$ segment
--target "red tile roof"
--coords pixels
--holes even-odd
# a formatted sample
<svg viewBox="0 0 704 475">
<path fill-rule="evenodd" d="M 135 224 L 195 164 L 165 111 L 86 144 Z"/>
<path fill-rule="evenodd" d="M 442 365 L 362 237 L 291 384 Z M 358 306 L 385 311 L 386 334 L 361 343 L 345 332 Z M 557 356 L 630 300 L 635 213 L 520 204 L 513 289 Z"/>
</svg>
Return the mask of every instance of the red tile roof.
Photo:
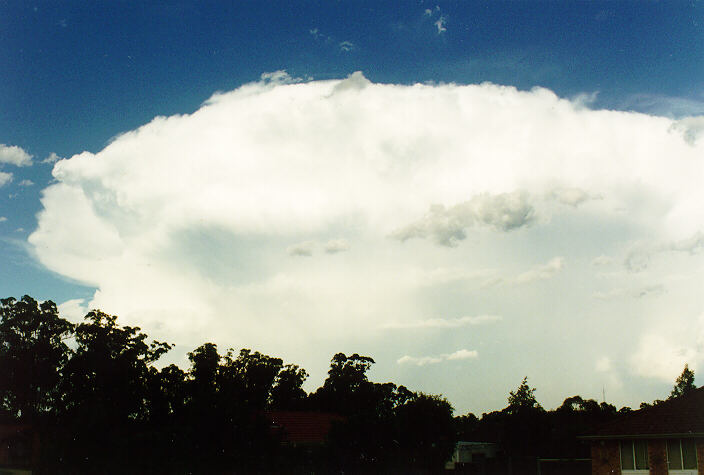
<svg viewBox="0 0 704 475">
<path fill-rule="evenodd" d="M 584 437 L 592 439 L 623 438 L 651 438 L 667 436 L 688 437 L 704 437 L 704 386 L 682 396 L 668 400 L 654 406 L 630 413 L 600 427 L 594 433 Z"/>
<path fill-rule="evenodd" d="M 303 444 L 321 444 L 325 442 L 334 422 L 344 420 L 343 417 L 335 414 L 314 412 L 294 411 L 274 411 L 265 413 L 271 423 L 272 432 L 280 436 L 282 443 Z"/>
</svg>

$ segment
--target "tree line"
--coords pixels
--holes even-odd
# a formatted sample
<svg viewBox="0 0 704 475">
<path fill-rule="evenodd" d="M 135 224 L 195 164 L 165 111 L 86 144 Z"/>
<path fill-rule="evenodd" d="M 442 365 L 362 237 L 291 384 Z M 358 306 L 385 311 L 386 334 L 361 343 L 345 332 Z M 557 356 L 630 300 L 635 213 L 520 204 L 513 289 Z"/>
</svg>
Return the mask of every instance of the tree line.
<svg viewBox="0 0 704 475">
<path fill-rule="evenodd" d="M 40 438 L 39 458 L 34 469 L 39 473 L 401 473 L 430 473 L 442 470 L 458 439 L 498 443 L 505 457 L 536 456 L 579 457 L 589 450 L 575 438 L 596 425 L 630 410 L 573 396 L 552 412 L 542 409 L 526 379 L 508 397 L 507 408 L 477 417 L 473 413 L 454 418 L 452 405 L 440 396 L 416 392 L 395 384 L 370 382 L 366 374 L 375 361 L 370 356 L 334 354 L 324 384 L 309 394 L 302 388 L 308 373 L 297 365 L 249 349 L 220 351 L 214 343 L 205 343 L 188 354 L 189 368 L 184 370 L 174 364 L 159 368 L 154 365 L 172 346 L 150 338 L 137 327 L 119 325 L 116 317 L 94 309 L 78 325 L 61 318 L 54 303 L 25 297 L 0 299 L 0 423 L 19 423 L 31 426 Z M 304 411 L 338 414 L 324 447 L 283 446 L 267 415 L 273 411 Z M 692 374 L 686 366 L 670 397 L 687 392 L 694 387 Z"/>
</svg>

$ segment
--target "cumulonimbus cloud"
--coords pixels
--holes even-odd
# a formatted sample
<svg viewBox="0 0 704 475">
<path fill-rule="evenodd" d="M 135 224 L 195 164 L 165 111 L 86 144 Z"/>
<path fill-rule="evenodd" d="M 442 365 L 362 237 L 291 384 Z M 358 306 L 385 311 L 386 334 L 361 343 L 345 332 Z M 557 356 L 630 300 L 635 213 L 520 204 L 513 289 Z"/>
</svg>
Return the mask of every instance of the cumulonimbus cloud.
<svg viewBox="0 0 704 475">
<path fill-rule="evenodd" d="M 410 326 L 430 315 L 500 313 L 520 328 L 507 343 L 523 354 L 530 354 L 529 336 L 541 331 L 527 316 L 547 313 L 539 285 L 492 287 L 478 298 L 464 297 L 478 279 L 464 278 L 483 268 L 495 275 L 520 275 L 514 282 L 525 283 L 540 279 L 575 308 L 585 308 L 600 287 L 590 262 L 604 254 L 622 262 L 631 243 L 646 236 L 672 243 L 677 255 L 690 258 L 680 274 L 695 275 L 700 240 L 686 241 L 704 228 L 704 143 L 699 136 L 698 121 L 678 122 L 661 116 L 591 109 L 541 88 L 524 91 L 501 85 L 413 84 L 374 84 L 358 72 L 345 79 L 304 82 L 277 71 L 233 91 L 214 95 L 192 114 L 158 117 L 141 127 L 120 135 L 98 153 L 84 152 L 54 163 L 54 183 L 44 189 L 37 227 L 28 239 L 37 258 L 49 270 L 97 289 L 87 307 L 100 307 L 161 337 L 195 344 L 215 336 L 232 339 L 223 344 L 256 346 L 306 365 L 344 340 L 364 337 L 389 323 Z M 562 279 L 547 279 L 566 269 L 569 262 L 570 281 L 591 290 L 565 295 Z M 420 285 L 418 276 L 433 276 L 433 269 L 453 269 L 452 275 L 432 278 L 432 285 Z M 600 314 L 622 322 L 622 309 L 602 308 Z M 580 323 L 553 315 L 553 328 Z M 675 291 L 657 296 L 679 306 Z M 643 324 L 628 327 L 643 328 L 659 318 L 654 312 Z M 471 330 L 491 331 L 490 324 Z M 570 349 L 590 344 L 579 340 Z M 608 284 L 623 288 L 625 280 Z"/>
</svg>

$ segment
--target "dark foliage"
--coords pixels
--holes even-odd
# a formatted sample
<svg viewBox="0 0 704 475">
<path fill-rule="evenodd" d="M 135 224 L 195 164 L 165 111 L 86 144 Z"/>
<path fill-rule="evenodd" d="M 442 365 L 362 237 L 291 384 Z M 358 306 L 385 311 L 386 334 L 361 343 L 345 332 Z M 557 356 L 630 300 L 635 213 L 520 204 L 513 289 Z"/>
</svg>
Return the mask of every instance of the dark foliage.
<svg viewBox="0 0 704 475">
<path fill-rule="evenodd" d="M 693 390 L 696 389 L 696 385 L 694 383 L 695 377 L 693 371 L 689 369 L 688 364 L 685 364 L 683 371 L 680 376 L 676 379 L 675 384 L 669 398 L 670 399 L 681 396 L 687 394 Z"/>
<path fill-rule="evenodd" d="M 67 321 L 60 318 L 55 303 L 48 301 L 40 304 L 26 294 L 20 301 L 10 298 L 0 300 L 0 411 L 29 423 L 36 422 L 37 417 L 45 415 L 55 415 L 60 403 L 60 393 L 58 388 L 62 370 L 68 360 L 70 353 L 65 341 L 73 332 L 73 325 Z"/>
<path fill-rule="evenodd" d="M 308 395 L 302 387 L 309 374 L 296 365 L 247 349 L 220 354 L 215 343 L 205 343 L 187 354 L 191 365 L 186 372 L 174 364 L 159 369 L 154 365 L 172 346 L 166 343 L 150 340 L 138 327 L 120 326 L 115 316 L 92 310 L 78 326 L 60 318 L 53 301 L 39 303 L 25 295 L 20 301 L 13 298 L 0 300 L 0 414 L 5 422 L 29 424 L 41 439 L 39 458 L 34 464 L 37 473 L 343 473 L 433 473 L 441 471 L 458 439 L 499 443 L 501 454 L 518 464 L 536 457 L 571 458 L 588 456 L 586 446 L 575 437 L 631 408 L 618 410 L 613 406 L 573 395 L 554 411 L 544 411 L 526 377 L 508 397 L 507 408 L 477 417 L 472 414 L 454 418 L 450 402 L 439 396 L 413 392 L 400 385 L 370 382 L 367 373 L 375 361 L 369 356 L 334 354 L 324 385 Z M 288 443 L 270 426 L 269 411 L 315 411 L 336 416 L 325 444 L 299 445 Z M 674 386 L 671 398 L 693 389 L 694 374 L 686 367 Z"/>
</svg>

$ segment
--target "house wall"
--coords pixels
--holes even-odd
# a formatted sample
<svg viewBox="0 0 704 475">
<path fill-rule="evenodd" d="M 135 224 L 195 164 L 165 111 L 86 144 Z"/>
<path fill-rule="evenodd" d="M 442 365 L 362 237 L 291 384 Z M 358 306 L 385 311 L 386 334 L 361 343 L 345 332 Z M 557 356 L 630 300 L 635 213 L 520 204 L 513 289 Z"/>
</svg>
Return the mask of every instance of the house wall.
<svg viewBox="0 0 704 475">
<path fill-rule="evenodd" d="M 618 441 L 604 440 L 591 443 L 592 475 L 621 475 L 620 462 L 620 453 Z"/>
<path fill-rule="evenodd" d="M 668 475 L 666 441 L 661 439 L 653 440 L 648 441 L 648 451 L 649 471 L 650 475 Z"/>
<path fill-rule="evenodd" d="M 592 475 L 621 475 L 620 462 L 620 450 L 618 441 L 605 440 L 593 442 L 591 446 L 592 470 Z M 668 475 L 667 461 L 666 440 L 650 440 L 648 443 L 648 452 L 650 469 L 649 471 L 650 475 Z M 698 439 L 696 443 L 698 466 L 698 475 L 704 475 L 704 439 Z"/>
</svg>

